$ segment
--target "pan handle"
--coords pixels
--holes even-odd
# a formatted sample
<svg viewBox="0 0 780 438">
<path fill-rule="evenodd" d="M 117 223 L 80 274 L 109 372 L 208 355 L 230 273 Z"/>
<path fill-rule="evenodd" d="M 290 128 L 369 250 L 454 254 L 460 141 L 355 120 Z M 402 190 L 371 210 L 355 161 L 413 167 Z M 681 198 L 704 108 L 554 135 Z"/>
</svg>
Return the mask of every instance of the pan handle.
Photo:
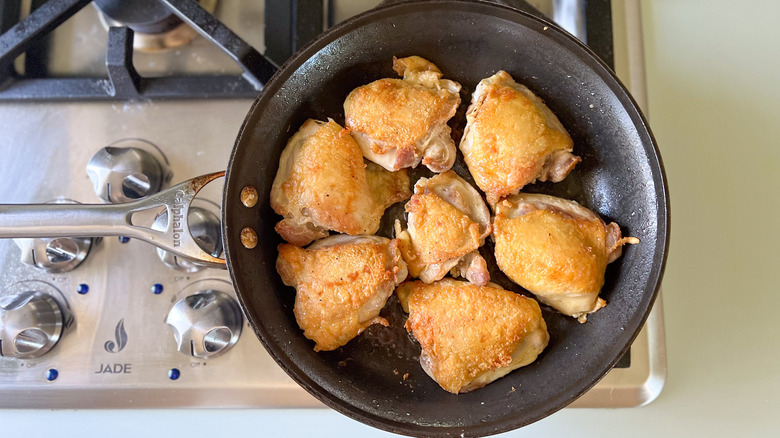
<svg viewBox="0 0 780 438">
<path fill-rule="evenodd" d="M 189 231 L 188 216 L 190 205 L 199 191 L 210 182 L 225 175 L 224 171 L 202 176 L 186 181 L 143 199 L 123 204 L 99 204 L 95 205 L 73 204 L 52 204 L 0 205 L 0 238 L 38 238 L 125 236 L 142 240 L 179 256 L 210 267 L 226 269 L 226 261 L 205 252 L 197 244 Z M 160 231 L 150 228 L 157 212 L 161 212 L 163 208 L 167 209 L 168 222 L 164 231 Z"/>
</svg>

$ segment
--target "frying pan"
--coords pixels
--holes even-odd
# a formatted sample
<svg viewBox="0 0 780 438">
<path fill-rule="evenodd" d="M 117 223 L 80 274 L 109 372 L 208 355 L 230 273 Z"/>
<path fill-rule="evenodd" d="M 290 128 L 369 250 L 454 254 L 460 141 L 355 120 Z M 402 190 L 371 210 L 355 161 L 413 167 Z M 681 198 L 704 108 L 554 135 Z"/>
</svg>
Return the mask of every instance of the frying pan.
<svg viewBox="0 0 780 438">
<path fill-rule="evenodd" d="M 567 406 L 601 379 L 627 350 L 647 317 L 658 291 L 666 259 L 669 216 L 665 178 L 655 142 L 638 107 L 613 73 L 584 45 L 549 22 L 520 11 L 490 3 L 467 1 L 422 1 L 389 4 L 363 14 L 329 30 L 286 62 L 275 74 L 251 108 L 239 132 L 227 170 L 221 210 L 226 261 L 204 256 L 214 266 L 227 264 L 243 311 L 251 326 L 272 357 L 302 387 L 336 411 L 377 428 L 413 436 L 483 436 L 522 427 Z M 456 80 L 464 87 L 462 107 L 452 123 L 455 138 L 462 132 L 464 110 L 477 83 L 502 68 L 541 97 L 569 131 L 582 161 L 561 184 L 539 183 L 527 189 L 574 199 L 621 226 L 625 234 L 638 237 L 642 243 L 625 248 L 623 256 L 608 267 L 602 294 L 609 304 L 582 324 L 544 307 L 543 312 L 551 337 L 549 345 L 536 361 L 474 392 L 457 395 L 444 392 L 419 366 L 419 347 L 403 328 L 404 318 L 397 300 L 392 297 L 383 311 L 391 327 L 372 326 L 345 346 L 332 352 L 316 352 L 297 326 L 293 313 L 295 291 L 283 284 L 274 267 L 280 240 L 273 228 L 279 218 L 267 203 L 280 156 L 288 139 L 307 118 L 343 120 L 343 100 L 353 88 L 383 77 L 393 77 L 392 56 L 420 55 L 436 64 L 448 79 Z M 47 206 L 48 211 L 68 212 L 94 231 L 63 227 L 63 219 L 45 219 L 40 206 L 0 206 L 0 237 L 58 237 L 53 235 L 132 235 L 188 257 L 200 257 L 195 252 L 183 249 L 191 239 L 181 233 L 178 248 L 172 244 L 171 228 L 152 236 L 132 225 L 129 212 L 140 211 L 155 203 L 178 206 L 185 219 L 189 201 L 202 185 L 222 174 L 213 174 L 189 181 L 145 200 L 119 206 Z M 492 266 L 492 279 L 509 290 L 526 293 Z M 387 213 L 379 233 L 389 235 L 388 223 L 403 207 L 396 206 Z M 256 189 L 259 203 L 242 202 L 244 188 Z M 490 242 L 481 251 L 492 261 Z M 469 177 L 461 163 L 455 170 Z M 257 235 L 257 246 L 246 236 Z"/>
</svg>

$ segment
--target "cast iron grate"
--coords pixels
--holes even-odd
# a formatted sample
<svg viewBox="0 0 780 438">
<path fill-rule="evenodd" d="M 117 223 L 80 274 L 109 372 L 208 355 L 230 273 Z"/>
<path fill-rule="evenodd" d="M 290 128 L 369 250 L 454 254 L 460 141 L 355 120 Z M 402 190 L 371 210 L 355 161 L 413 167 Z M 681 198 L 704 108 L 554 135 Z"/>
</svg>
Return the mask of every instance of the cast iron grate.
<svg viewBox="0 0 780 438">
<path fill-rule="evenodd" d="M 33 2 L 33 12 L 19 23 L 21 0 L 7 0 L 0 3 L 0 101 L 34 101 L 164 99 L 255 97 L 276 70 L 278 64 L 284 61 L 297 49 L 323 31 L 324 0 L 266 0 L 266 11 L 284 19 L 267 20 L 270 25 L 266 27 L 267 52 L 272 58 L 265 57 L 192 0 L 161 0 L 177 16 L 229 55 L 243 70 L 242 76 L 220 75 L 177 75 L 149 78 L 140 76 L 133 65 L 133 31 L 127 27 L 113 27 L 109 29 L 106 57 L 108 78 L 74 77 L 63 78 L 47 76 L 41 54 L 44 37 L 93 0 L 50 0 L 43 3 Z M 14 59 L 27 52 L 25 75 L 19 74 L 14 67 Z"/>
</svg>

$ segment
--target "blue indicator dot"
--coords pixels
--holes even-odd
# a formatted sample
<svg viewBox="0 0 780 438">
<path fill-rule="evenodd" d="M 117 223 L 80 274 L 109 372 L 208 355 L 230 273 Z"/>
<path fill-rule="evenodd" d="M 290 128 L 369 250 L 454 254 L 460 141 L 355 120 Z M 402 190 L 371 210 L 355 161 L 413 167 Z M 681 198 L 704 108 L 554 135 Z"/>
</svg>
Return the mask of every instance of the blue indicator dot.
<svg viewBox="0 0 780 438">
<path fill-rule="evenodd" d="M 177 380 L 180 376 L 180 371 L 176 368 L 171 368 L 168 373 L 168 377 L 172 380 Z"/>
<path fill-rule="evenodd" d="M 119 242 L 125 244 L 123 243 L 128 243 L 130 240 L 130 238 L 125 236 L 119 236 Z"/>
<path fill-rule="evenodd" d="M 45 378 L 49 381 L 54 381 L 58 376 L 58 372 L 57 370 L 52 368 L 53 369 L 48 369 L 45 374 Z"/>
<path fill-rule="evenodd" d="M 152 286 L 151 290 L 154 294 L 158 294 L 158 295 L 162 293 L 164 288 L 162 284 L 157 283 Z"/>
<path fill-rule="evenodd" d="M 89 286 L 86 284 L 83 283 L 79 285 L 76 290 L 78 294 L 87 294 L 89 291 Z"/>
</svg>

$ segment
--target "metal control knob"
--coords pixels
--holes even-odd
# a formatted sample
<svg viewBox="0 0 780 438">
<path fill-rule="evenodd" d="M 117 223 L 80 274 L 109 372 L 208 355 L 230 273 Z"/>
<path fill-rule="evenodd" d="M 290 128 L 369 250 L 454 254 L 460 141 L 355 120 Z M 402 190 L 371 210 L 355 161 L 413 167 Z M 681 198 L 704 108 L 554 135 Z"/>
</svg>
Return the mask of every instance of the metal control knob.
<svg viewBox="0 0 780 438">
<path fill-rule="evenodd" d="M 59 237 L 61 238 L 22 238 L 14 239 L 14 243 L 21 249 L 21 262 L 28 264 L 52 273 L 60 273 L 69 271 L 80 265 L 87 256 L 94 242 L 92 238 Z M 65 204 L 79 204 L 71 199 L 60 198 L 46 203 Z"/>
<path fill-rule="evenodd" d="M 179 300 L 170 311 L 165 322 L 172 327 L 177 345 L 180 352 L 199 358 L 206 358 L 215 357 L 226 352 L 237 342 L 241 332 L 243 317 L 236 301 L 228 294 L 214 290 L 203 290 Z"/>
<path fill-rule="evenodd" d="M 126 148 L 109 146 L 99 150 L 90 160 L 87 166 L 87 173 L 93 184 L 95 192 L 104 201 L 110 203 L 122 203 L 136 200 L 160 191 L 171 178 L 171 173 L 166 164 L 149 152 L 140 148 L 132 147 Z"/>
<path fill-rule="evenodd" d="M 223 251 L 220 220 L 217 215 L 206 209 L 194 206 L 189 209 L 188 219 L 189 231 L 195 241 L 201 249 L 215 257 L 219 257 Z M 207 267 L 198 263 L 180 257 L 163 249 L 157 248 L 157 254 L 165 265 L 171 268 L 181 271 L 191 273 L 199 271 Z M 159 231 L 163 231 L 167 229 L 168 221 L 168 212 L 165 210 L 155 218 L 152 228 Z"/>
<path fill-rule="evenodd" d="M 80 265 L 88 254 L 93 242 L 93 238 L 80 238 L 63 237 L 57 238 L 14 239 L 15 244 L 21 249 L 21 262 L 40 268 L 48 272 L 57 273 L 70 271 Z"/>
<path fill-rule="evenodd" d="M 27 359 L 39 357 L 51 350 L 61 337 L 63 326 L 63 314 L 58 304 L 50 295 L 35 291 L 26 291 L 21 293 L 3 297 L 0 301 L 0 356 Z"/>
</svg>

